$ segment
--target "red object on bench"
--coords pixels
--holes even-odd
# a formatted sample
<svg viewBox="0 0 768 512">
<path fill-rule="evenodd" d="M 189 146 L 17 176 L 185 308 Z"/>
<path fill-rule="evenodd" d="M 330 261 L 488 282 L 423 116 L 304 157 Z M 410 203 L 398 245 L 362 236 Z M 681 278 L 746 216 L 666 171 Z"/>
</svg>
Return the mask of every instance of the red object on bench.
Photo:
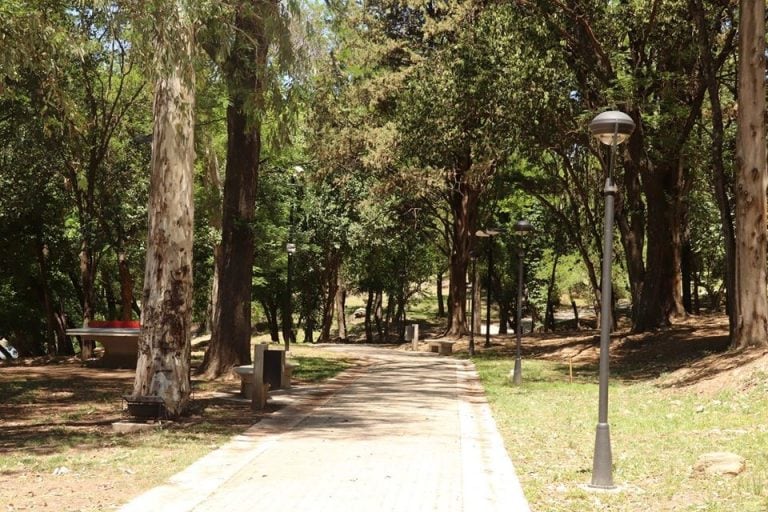
<svg viewBox="0 0 768 512">
<path fill-rule="evenodd" d="M 121 321 L 123 320 L 113 320 L 107 321 L 95 320 L 89 322 L 88 327 L 111 328 L 140 328 L 140 320 Z"/>
</svg>

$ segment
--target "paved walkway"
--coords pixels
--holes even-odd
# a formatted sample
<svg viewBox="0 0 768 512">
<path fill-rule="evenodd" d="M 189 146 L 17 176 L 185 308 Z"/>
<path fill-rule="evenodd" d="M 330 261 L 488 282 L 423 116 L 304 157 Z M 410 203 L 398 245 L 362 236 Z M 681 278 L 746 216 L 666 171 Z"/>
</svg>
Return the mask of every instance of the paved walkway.
<svg viewBox="0 0 768 512">
<path fill-rule="evenodd" d="M 369 347 L 346 346 L 337 348 L 367 359 L 369 365 L 346 372 L 323 388 L 290 390 L 288 394 L 274 395 L 269 400 L 291 402 L 286 407 L 268 417 L 220 449 L 210 453 L 160 487 L 150 490 L 121 508 L 122 512 L 169 511 L 214 512 L 263 509 L 302 512 L 362 512 L 487 511 L 526 512 L 530 511 L 494 423 L 472 363 L 434 354 L 405 352 Z"/>
</svg>

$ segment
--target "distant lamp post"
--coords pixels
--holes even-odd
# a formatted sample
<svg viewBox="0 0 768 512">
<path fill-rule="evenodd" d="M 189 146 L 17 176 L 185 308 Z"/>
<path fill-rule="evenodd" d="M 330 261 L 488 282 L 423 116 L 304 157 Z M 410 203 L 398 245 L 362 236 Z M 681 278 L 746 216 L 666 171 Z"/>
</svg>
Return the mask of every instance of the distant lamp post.
<svg viewBox="0 0 768 512">
<path fill-rule="evenodd" d="M 520 385 L 522 380 L 521 359 L 522 310 L 523 288 L 523 270 L 524 248 L 522 238 L 532 232 L 533 227 L 529 221 L 525 220 L 521 220 L 515 223 L 514 228 L 515 233 L 519 235 L 518 246 L 518 286 L 516 316 L 516 354 L 514 368 L 511 382 L 515 385 Z"/>
<path fill-rule="evenodd" d="M 468 350 L 470 356 L 474 356 L 475 354 L 474 332 L 475 316 L 475 297 L 476 275 L 476 264 L 477 256 L 473 251 L 470 255 L 471 261 L 471 292 L 470 321 L 469 344 Z"/>
<path fill-rule="evenodd" d="M 292 310 L 292 258 L 296 251 L 296 246 L 293 241 L 295 236 L 294 231 L 294 215 L 298 190 L 296 183 L 296 178 L 304 171 L 303 167 L 296 165 L 293 168 L 290 178 L 291 185 L 294 189 L 291 199 L 289 215 L 289 240 L 285 247 L 288 255 L 287 266 L 286 295 L 286 314 L 287 318 L 285 323 L 286 329 L 286 339 L 284 340 L 286 351 L 290 350 L 290 344 L 293 339 L 294 341 Z"/>
<path fill-rule="evenodd" d="M 618 145 L 628 139 L 634 130 L 636 124 L 627 114 L 617 111 L 608 111 L 597 115 L 589 124 L 590 132 L 602 143 L 611 147 L 609 170 L 604 189 L 605 201 L 604 242 L 602 258 L 601 317 L 599 376 L 599 414 L 596 435 L 593 464 L 593 474 L 590 487 L 606 489 L 614 488 L 612 473 L 612 456 L 608 415 L 609 348 L 611 324 L 611 266 L 613 247 L 614 201 L 617 188 L 613 181 L 613 176 Z"/>
<path fill-rule="evenodd" d="M 286 301 L 287 331 L 285 341 L 286 352 L 290 349 L 290 342 L 293 337 L 292 300 L 292 258 L 296 251 L 296 245 L 290 242 L 286 244 L 286 250 L 288 258 L 287 263 Z"/>
<path fill-rule="evenodd" d="M 488 274 L 487 293 L 486 316 L 486 337 L 484 347 L 489 348 L 491 347 L 490 336 L 490 319 L 491 297 L 491 284 L 493 265 L 493 251 L 492 238 L 502 232 L 500 229 L 492 228 L 487 228 L 484 230 L 480 230 L 476 231 L 475 236 L 483 238 L 488 238 Z"/>
</svg>

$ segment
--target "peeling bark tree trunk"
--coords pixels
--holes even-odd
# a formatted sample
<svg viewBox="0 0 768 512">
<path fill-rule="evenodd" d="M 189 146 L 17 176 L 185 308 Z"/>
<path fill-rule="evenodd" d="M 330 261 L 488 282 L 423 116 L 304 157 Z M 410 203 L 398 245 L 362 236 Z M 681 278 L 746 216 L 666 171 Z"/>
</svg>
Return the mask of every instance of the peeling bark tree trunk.
<svg viewBox="0 0 768 512">
<path fill-rule="evenodd" d="M 191 342 L 194 146 L 194 69 L 192 62 L 194 31 L 183 2 L 171 2 L 155 13 L 157 30 L 155 63 L 156 77 L 153 112 L 153 135 L 147 249 L 142 310 L 142 324 L 133 396 L 161 397 L 169 415 L 176 416 L 183 412 L 191 394 L 189 374 Z"/>
<path fill-rule="evenodd" d="M 765 113 L 765 0 L 740 0 L 739 44 L 737 153 L 738 171 L 736 179 L 736 286 L 737 294 L 735 331 L 731 346 L 737 350 L 752 346 L 768 346 L 768 305 L 766 295 L 766 177 Z"/>
</svg>

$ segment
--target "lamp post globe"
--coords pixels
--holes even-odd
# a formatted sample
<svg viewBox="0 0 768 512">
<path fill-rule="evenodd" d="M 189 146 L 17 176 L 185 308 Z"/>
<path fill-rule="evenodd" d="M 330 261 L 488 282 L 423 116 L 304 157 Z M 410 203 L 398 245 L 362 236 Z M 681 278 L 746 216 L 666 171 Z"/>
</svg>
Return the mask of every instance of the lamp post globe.
<svg viewBox="0 0 768 512">
<path fill-rule="evenodd" d="M 610 342 L 612 290 L 611 275 L 611 267 L 613 248 L 614 200 L 618 190 L 613 181 L 613 177 L 618 144 L 628 140 L 635 128 L 635 122 L 626 114 L 619 111 L 608 111 L 597 115 L 588 125 L 593 136 L 603 144 L 610 145 L 611 150 L 608 176 L 604 186 L 605 206 L 604 239 L 602 262 L 600 333 L 599 388 L 599 400 L 598 423 L 596 429 L 592 480 L 590 486 L 599 489 L 610 489 L 615 487 L 612 476 L 612 455 L 608 417 L 609 346 Z"/>
<path fill-rule="evenodd" d="M 619 111 L 608 111 L 597 115 L 589 124 L 589 128 L 593 135 L 602 143 L 606 145 L 613 145 L 614 134 L 616 137 L 616 144 L 620 144 L 627 140 L 634 131 L 635 124 L 631 117 L 624 113 Z"/>
</svg>

